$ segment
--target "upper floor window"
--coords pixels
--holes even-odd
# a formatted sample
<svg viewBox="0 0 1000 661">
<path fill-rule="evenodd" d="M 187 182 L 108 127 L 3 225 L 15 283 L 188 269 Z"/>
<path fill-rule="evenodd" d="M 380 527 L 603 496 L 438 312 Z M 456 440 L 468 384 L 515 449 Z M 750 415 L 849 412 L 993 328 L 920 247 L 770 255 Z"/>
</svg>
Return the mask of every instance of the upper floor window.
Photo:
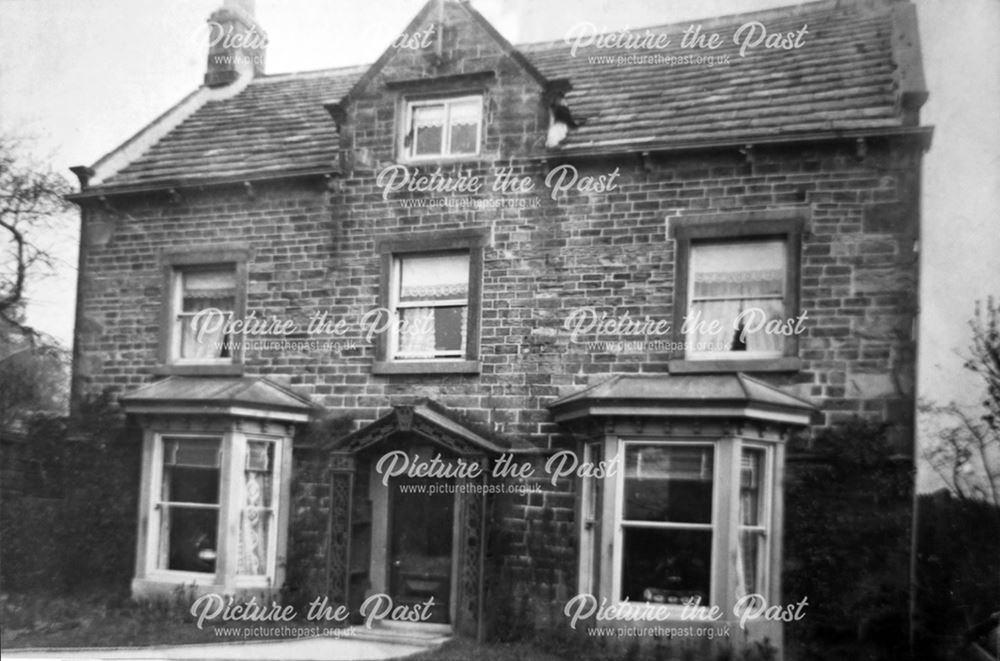
<svg viewBox="0 0 1000 661">
<path fill-rule="evenodd" d="M 457 253 L 404 255 L 393 258 L 393 307 L 397 320 L 391 340 L 395 359 L 465 358 L 468 332 L 469 286 L 469 252 Z"/>
<path fill-rule="evenodd" d="M 482 133 L 482 98 L 479 94 L 445 99 L 412 100 L 407 103 L 403 152 L 407 160 L 421 160 L 475 155 L 479 153 Z"/>
<path fill-rule="evenodd" d="M 483 255 L 486 234 L 478 229 L 447 232 L 410 233 L 405 239 L 389 239 L 378 244 L 382 257 L 382 284 L 380 294 L 381 317 L 376 324 L 380 331 L 377 335 L 375 373 L 470 373 L 479 371 L 479 326 L 480 322 Z"/>
<path fill-rule="evenodd" d="M 222 370 L 226 373 L 239 369 L 243 357 L 230 330 L 234 320 L 242 319 L 246 306 L 246 252 L 239 249 L 169 253 L 164 256 L 165 290 L 163 316 L 161 327 L 161 370 L 167 373 L 209 372 Z"/>
<path fill-rule="evenodd" d="M 788 316 L 786 306 L 787 261 L 785 240 L 748 240 L 700 243 L 692 243 L 688 279 L 688 303 L 686 325 L 687 357 L 692 358 L 714 358 L 719 357 L 762 358 L 779 357 L 784 354 L 784 336 L 774 331 L 773 322 L 782 323 Z"/>
<path fill-rule="evenodd" d="M 801 251 L 805 212 L 798 208 L 711 214 L 674 219 L 670 222 L 670 236 L 675 239 L 674 338 L 685 347 L 671 358 L 671 373 L 782 371 L 796 371 L 801 368 L 799 337 L 808 327 L 807 312 L 800 309 Z"/>
<path fill-rule="evenodd" d="M 174 314 L 174 329 L 171 356 L 176 362 L 232 362 L 232 336 L 226 333 L 226 326 L 236 313 L 236 278 L 235 265 L 178 269 L 173 280 Z"/>
</svg>

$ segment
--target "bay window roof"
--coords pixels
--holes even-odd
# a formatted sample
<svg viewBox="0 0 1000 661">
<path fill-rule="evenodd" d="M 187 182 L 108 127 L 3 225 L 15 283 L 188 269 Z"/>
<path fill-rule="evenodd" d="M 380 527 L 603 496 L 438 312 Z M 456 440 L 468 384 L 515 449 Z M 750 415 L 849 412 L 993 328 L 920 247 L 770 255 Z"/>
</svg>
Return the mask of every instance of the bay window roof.
<svg viewBox="0 0 1000 661">
<path fill-rule="evenodd" d="M 587 417 L 612 416 L 678 417 L 683 416 L 744 418 L 790 424 L 809 425 L 816 408 L 811 403 L 787 393 L 776 387 L 742 373 L 694 374 L 618 375 L 584 390 L 561 398 L 550 404 L 549 408 L 558 423 Z"/>
<path fill-rule="evenodd" d="M 188 377 L 172 376 L 141 387 L 122 396 L 121 401 L 127 413 L 144 414 L 182 414 L 227 415 L 302 422 L 306 421 L 315 407 L 308 399 L 267 379 L 246 377 Z"/>
</svg>

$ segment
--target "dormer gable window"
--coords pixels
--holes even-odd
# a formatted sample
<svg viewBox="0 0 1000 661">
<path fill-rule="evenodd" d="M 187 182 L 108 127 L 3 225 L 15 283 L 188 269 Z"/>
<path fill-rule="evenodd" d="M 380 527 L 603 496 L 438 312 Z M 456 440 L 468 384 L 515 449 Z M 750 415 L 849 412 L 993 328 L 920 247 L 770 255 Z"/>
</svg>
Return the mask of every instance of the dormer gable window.
<svg viewBox="0 0 1000 661">
<path fill-rule="evenodd" d="M 482 136 L 483 100 L 481 95 L 466 95 L 461 97 L 407 100 L 402 151 L 405 160 L 414 161 L 479 155 Z"/>
</svg>

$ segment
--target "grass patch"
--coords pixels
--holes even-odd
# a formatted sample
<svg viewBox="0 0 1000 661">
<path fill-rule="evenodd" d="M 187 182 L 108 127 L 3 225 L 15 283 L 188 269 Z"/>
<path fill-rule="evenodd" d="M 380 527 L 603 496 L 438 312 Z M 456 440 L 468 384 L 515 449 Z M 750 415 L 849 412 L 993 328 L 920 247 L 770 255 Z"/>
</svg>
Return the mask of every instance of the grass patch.
<svg viewBox="0 0 1000 661">
<path fill-rule="evenodd" d="M 100 589 L 69 594 L 23 593 L 0 593 L 0 646 L 7 648 L 74 647 L 121 647 L 230 642 L 262 639 L 258 637 L 226 636 L 217 634 L 213 625 L 199 629 L 188 612 L 188 599 L 179 592 L 175 598 L 136 602 L 125 592 L 119 593 Z M 307 624 L 287 623 L 293 629 Z M 228 628 L 237 623 L 221 625 Z"/>
</svg>

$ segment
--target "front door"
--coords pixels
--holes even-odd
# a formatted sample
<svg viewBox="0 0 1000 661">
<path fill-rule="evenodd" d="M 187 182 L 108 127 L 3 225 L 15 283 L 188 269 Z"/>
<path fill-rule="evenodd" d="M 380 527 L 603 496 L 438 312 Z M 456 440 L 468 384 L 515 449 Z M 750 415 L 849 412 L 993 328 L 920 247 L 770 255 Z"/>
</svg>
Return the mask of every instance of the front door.
<svg viewBox="0 0 1000 661">
<path fill-rule="evenodd" d="M 395 604 L 415 605 L 425 603 L 433 596 L 433 605 L 428 622 L 449 623 L 451 609 L 455 499 L 451 481 L 440 481 L 416 478 L 401 477 L 392 479 L 389 488 L 390 527 L 388 543 L 389 579 L 389 594 Z"/>
</svg>

